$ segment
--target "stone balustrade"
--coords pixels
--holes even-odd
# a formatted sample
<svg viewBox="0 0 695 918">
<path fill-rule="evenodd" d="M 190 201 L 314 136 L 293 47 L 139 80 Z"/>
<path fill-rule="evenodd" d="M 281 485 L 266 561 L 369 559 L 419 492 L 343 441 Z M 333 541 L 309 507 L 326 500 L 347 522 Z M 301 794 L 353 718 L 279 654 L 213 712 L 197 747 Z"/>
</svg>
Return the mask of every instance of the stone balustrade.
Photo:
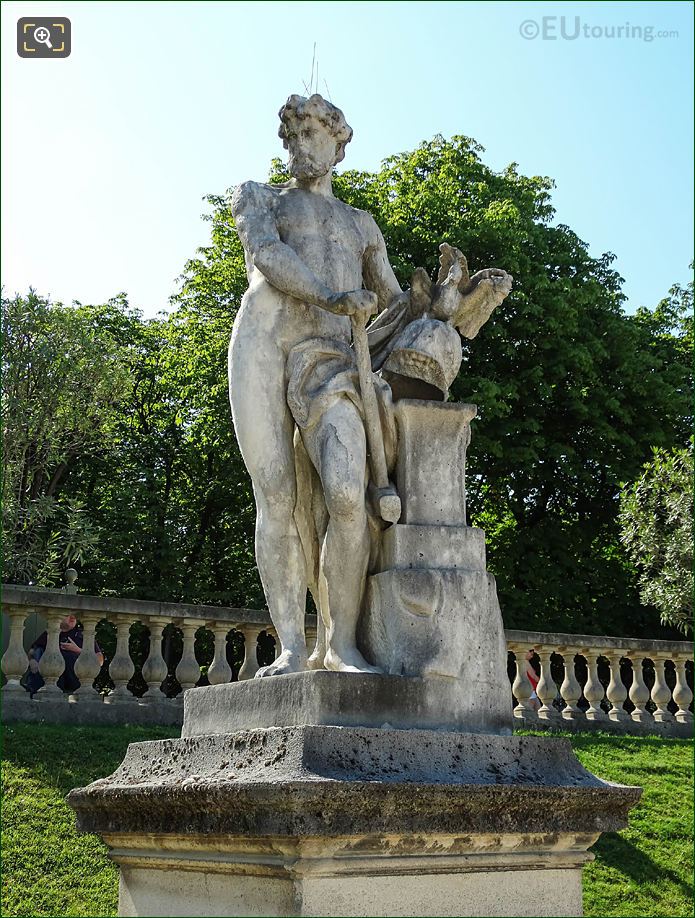
<svg viewBox="0 0 695 918">
<path fill-rule="evenodd" d="M 164 603 L 4 586 L 2 600 L 9 637 L 3 658 L 3 720 L 90 723 L 181 723 L 182 695 L 200 684 L 222 684 L 235 678 L 226 647 L 231 635 L 243 643 L 243 659 L 235 677 L 240 680 L 252 678 L 258 669 L 258 640 L 261 635 L 275 636 L 267 611 L 188 604 Z M 598 730 L 620 733 L 644 733 L 683 736 L 692 735 L 693 643 L 506 630 L 514 723 L 524 729 Z M 59 646 L 60 620 L 73 613 L 84 628 L 83 650 L 74 667 L 81 686 L 73 695 L 64 694 L 56 684 L 65 667 Z M 46 684 L 31 698 L 20 682 L 27 669 L 27 646 L 36 635 L 25 635 L 25 622 L 37 615 L 46 623 L 47 645 L 38 667 Z M 93 646 L 98 624 L 108 621 L 116 632 L 115 653 L 102 667 Z M 132 654 L 131 628 L 136 621 L 149 630 L 149 653 L 139 672 Z M 214 648 L 205 679 L 195 651 L 203 636 L 201 629 L 207 630 L 207 646 Z M 165 650 L 171 626 L 179 630 L 183 651 L 177 661 Z M 534 651 L 530 664 L 537 680 L 535 693 L 528 675 L 527 651 Z M 309 642 L 315 634 L 315 617 L 307 616 Z"/>
<path fill-rule="evenodd" d="M 218 684 L 231 681 L 235 675 L 229 661 L 227 642 L 234 635 L 243 645 L 243 658 L 235 677 L 240 680 L 252 678 L 259 668 L 257 652 L 258 639 L 263 634 L 273 637 L 274 631 L 266 611 L 188 604 L 164 603 L 30 589 L 4 585 L 2 603 L 9 638 L 3 658 L 3 720 L 97 723 L 181 723 L 183 693 L 199 684 Z M 72 613 L 83 626 L 83 649 L 74 666 L 81 686 L 72 694 L 63 693 L 56 683 L 66 667 L 59 645 L 60 620 Z M 38 617 L 47 632 L 47 646 L 37 666 L 45 684 L 31 697 L 20 682 L 28 667 L 27 650 L 37 633 L 25 634 L 25 623 Z M 106 622 L 115 629 L 115 652 L 102 666 L 94 647 L 98 624 Z M 137 622 L 149 631 L 149 654 L 138 672 L 133 656 L 133 625 Z M 213 655 L 204 678 L 195 648 L 203 636 L 201 629 L 209 632 L 207 646 L 213 645 Z M 178 660 L 166 649 L 171 637 L 171 626 L 179 632 L 183 652 Z M 315 633 L 315 618 L 309 618 L 307 631 Z"/>
<path fill-rule="evenodd" d="M 666 734 L 676 736 L 691 736 L 693 728 L 693 642 L 666 641 L 506 630 L 514 702 L 513 714 L 518 728 L 551 728 L 574 731 L 596 730 L 619 733 Z M 537 681 L 535 692 L 529 674 L 529 662 L 532 676 Z M 534 651 L 531 660 L 527 660 L 528 651 Z"/>
</svg>

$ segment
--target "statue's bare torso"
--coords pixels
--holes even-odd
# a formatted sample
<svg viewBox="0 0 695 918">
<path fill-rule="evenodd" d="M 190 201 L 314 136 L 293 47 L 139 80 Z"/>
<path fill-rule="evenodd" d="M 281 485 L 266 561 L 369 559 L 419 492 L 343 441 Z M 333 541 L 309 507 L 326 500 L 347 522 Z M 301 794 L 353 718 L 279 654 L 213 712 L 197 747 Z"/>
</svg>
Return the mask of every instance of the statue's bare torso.
<svg viewBox="0 0 695 918">
<path fill-rule="evenodd" d="M 289 188 L 276 191 L 267 185 L 269 195 L 276 199 L 274 208 L 280 238 L 296 252 L 311 271 L 332 290 L 354 290 L 362 285 L 362 260 L 369 243 L 368 223 L 374 223 L 370 216 L 355 209 L 332 197 L 328 197 L 297 188 Z"/>
<path fill-rule="evenodd" d="M 347 205 L 337 199 L 295 187 L 266 185 L 248 182 L 237 191 L 237 201 L 253 198 L 255 208 L 262 207 L 262 225 L 256 229 L 259 235 L 272 231 L 292 251 L 316 279 L 332 291 L 356 290 L 364 286 L 363 263 L 370 250 L 376 245 L 379 232 L 371 216 Z M 311 337 L 328 337 L 350 343 L 350 318 L 332 312 L 305 299 L 294 296 L 274 286 L 255 265 L 248 251 L 246 260 L 250 289 L 242 304 L 234 334 L 270 335 L 285 354 L 298 343 Z M 253 306 L 260 298 L 263 302 L 262 309 Z"/>
</svg>

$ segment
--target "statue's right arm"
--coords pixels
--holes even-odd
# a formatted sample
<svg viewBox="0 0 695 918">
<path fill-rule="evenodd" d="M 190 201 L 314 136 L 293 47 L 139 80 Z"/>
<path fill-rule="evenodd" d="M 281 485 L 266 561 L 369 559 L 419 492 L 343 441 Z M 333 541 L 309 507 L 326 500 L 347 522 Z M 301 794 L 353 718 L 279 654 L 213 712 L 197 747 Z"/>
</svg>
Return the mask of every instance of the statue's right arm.
<svg viewBox="0 0 695 918">
<path fill-rule="evenodd" d="M 247 255 L 257 270 L 261 272 L 268 282 L 279 290 L 300 300 L 328 309 L 334 292 L 319 280 L 298 256 L 294 250 L 280 239 L 274 211 L 273 191 L 255 182 L 248 181 L 238 186 L 233 194 L 231 207 L 237 230 Z"/>
</svg>

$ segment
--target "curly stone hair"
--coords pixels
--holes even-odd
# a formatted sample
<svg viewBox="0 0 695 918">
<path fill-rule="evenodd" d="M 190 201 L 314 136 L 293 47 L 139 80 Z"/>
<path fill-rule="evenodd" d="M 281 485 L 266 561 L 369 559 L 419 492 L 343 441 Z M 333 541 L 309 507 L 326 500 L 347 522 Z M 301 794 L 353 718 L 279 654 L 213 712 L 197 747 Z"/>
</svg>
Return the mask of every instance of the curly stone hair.
<svg viewBox="0 0 695 918">
<path fill-rule="evenodd" d="M 345 146 L 351 141 L 353 134 L 352 129 L 347 123 L 342 111 L 318 94 L 314 94 L 307 98 L 293 94 L 288 99 L 279 112 L 281 124 L 277 134 L 283 141 L 284 148 L 288 149 L 287 133 L 289 125 L 309 118 L 313 118 L 329 131 L 336 141 L 337 147 L 335 163 L 341 162 L 345 154 Z"/>
</svg>

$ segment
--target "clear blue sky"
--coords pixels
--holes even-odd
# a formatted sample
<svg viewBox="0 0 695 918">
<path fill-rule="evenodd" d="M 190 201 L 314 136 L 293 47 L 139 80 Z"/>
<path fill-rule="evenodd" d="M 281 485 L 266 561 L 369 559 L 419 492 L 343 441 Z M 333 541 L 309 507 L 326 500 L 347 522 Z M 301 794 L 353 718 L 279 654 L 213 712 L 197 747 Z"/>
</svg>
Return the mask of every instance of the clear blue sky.
<svg viewBox="0 0 695 918">
<path fill-rule="evenodd" d="M 437 133 L 470 135 L 486 147 L 485 159 L 496 170 L 515 160 L 523 172 L 554 177 L 557 220 L 573 227 L 595 253 L 614 251 L 631 308 L 656 304 L 674 281 L 686 282 L 692 253 L 693 95 L 693 7 L 689 2 L 553 3 L 454 2 L 162 3 L 51 2 L 2 4 L 3 186 L 3 283 L 8 293 L 33 287 L 62 301 L 100 302 L 122 290 L 150 316 L 165 307 L 186 259 L 208 238 L 202 195 L 220 192 L 242 180 L 265 178 L 270 158 L 283 152 L 277 136 L 277 111 L 287 96 L 309 81 L 313 44 L 317 44 L 320 87 L 343 109 L 355 132 L 343 168 L 376 169 L 385 156 L 412 148 Z M 62 15 L 72 19 L 72 55 L 66 60 L 23 60 L 15 53 L 15 19 L 29 15 Z M 576 40 L 521 37 L 520 26 L 529 19 L 559 36 L 562 16 L 571 35 L 578 15 L 582 34 Z M 605 31 L 627 25 L 679 33 L 669 38 L 606 37 Z"/>
</svg>

